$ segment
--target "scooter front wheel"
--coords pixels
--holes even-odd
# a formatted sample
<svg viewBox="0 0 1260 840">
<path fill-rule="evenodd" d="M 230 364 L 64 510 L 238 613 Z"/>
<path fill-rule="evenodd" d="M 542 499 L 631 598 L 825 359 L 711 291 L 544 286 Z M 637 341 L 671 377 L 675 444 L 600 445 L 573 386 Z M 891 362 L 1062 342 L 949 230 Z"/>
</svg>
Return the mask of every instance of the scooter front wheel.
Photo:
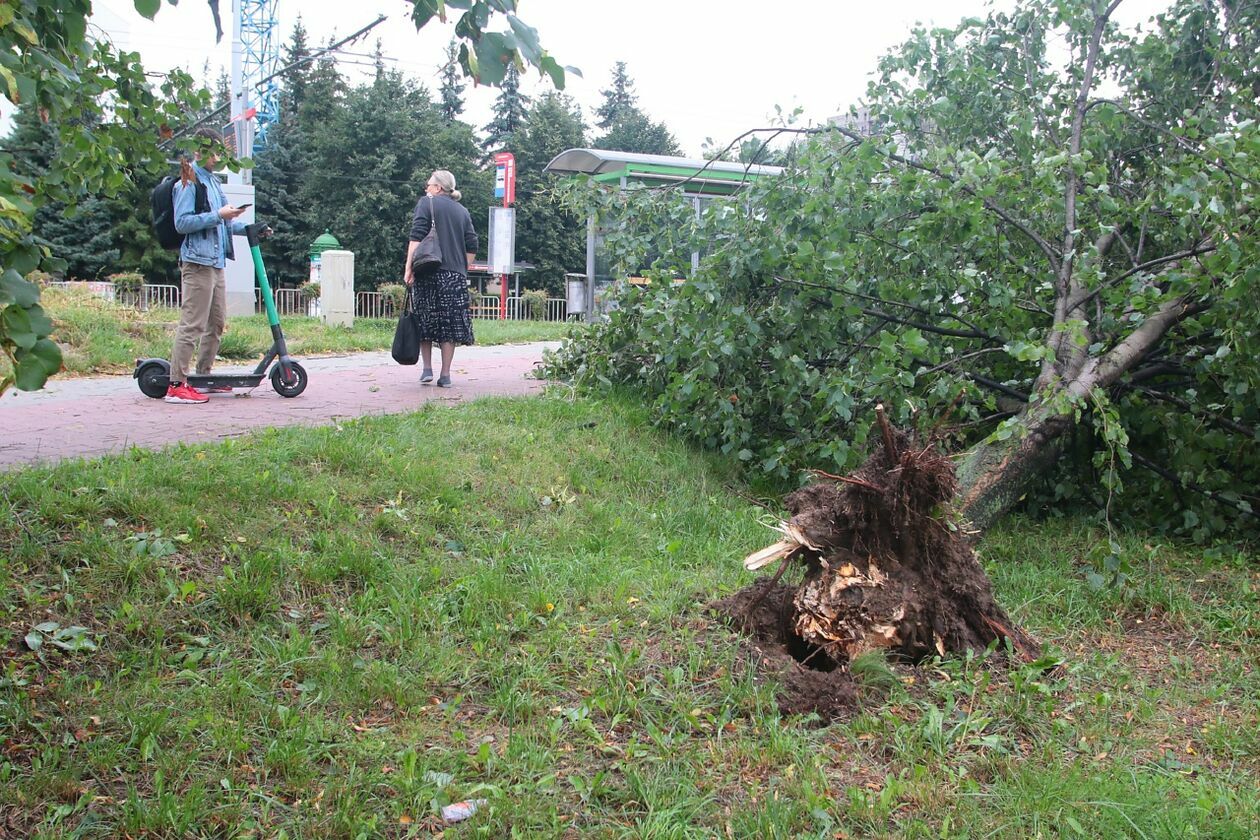
<svg viewBox="0 0 1260 840">
<path fill-rule="evenodd" d="M 168 391 L 170 367 L 169 362 L 162 360 L 154 360 L 143 364 L 135 373 L 139 388 L 145 396 L 156 399 L 164 398 Z"/>
<path fill-rule="evenodd" d="M 290 398 L 300 395 L 305 389 L 308 383 L 308 374 L 296 360 L 289 363 L 290 373 L 290 380 L 285 382 L 285 375 L 282 365 L 277 361 L 273 366 L 270 373 L 270 379 L 273 389 L 283 397 Z"/>
</svg>

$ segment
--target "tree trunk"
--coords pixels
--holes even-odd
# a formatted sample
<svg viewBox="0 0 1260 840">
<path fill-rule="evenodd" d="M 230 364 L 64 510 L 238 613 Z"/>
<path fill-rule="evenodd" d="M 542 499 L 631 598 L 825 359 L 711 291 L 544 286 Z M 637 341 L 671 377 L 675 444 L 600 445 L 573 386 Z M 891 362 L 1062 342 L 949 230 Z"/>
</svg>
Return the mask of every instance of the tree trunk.
<svg viewBox="0 0 1260 840">
<path fill-rule="evenodd" d="M 1049 412 L 1042 403 L 1023 411 L 1019 417 L 1020 423 L 1008 439 L 976 444 L 965 453 L 956 467 L 958 490 L 953 503 L 974 529 L 985 530 L 1020 500 L 1033 480 L 1040 476 L 1058 460 L 1062 452 L 1064 438 L 1074 425 L 1072 416 Z"/>
</svg>

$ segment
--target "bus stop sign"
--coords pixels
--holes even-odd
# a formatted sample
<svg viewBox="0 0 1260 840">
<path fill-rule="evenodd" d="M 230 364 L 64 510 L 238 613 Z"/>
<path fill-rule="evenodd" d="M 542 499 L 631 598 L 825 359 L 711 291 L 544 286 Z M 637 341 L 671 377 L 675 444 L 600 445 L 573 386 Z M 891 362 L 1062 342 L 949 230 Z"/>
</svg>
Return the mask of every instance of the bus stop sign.
<svg viewBox="0 0 1260 840">
<path fill-rule="evenodd" d="M 495 178 L 495 189 L 494 194 L 495 198 L 502 199 L 504 208 L 510 206 L 515 202 L 515 180 L 516 176 L 514 154 L 507 152 L 501 152 L 494 155 L 494 161 L 496 169 Z"/>
</svg>

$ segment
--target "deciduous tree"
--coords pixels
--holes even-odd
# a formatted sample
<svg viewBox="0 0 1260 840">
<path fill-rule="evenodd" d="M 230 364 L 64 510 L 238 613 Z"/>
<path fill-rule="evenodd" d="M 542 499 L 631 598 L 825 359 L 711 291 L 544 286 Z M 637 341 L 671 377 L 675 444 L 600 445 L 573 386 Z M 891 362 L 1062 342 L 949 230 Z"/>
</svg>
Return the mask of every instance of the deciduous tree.
<svg viewBox="0 0 1260 840">
<path fill-rule="evenodd" d="M 1256 88 L 1260 5 L 1178 0 L 1138 34 L 1123 33 L 1111 18 L 1119 2 L 1029 0 L 949 29 L 921 30 L 882 60 L 866 102 L 879 129 L 869 138 L 835 126 L 818 133 L 785 176 L 752 185 L 736 206 L 713 204 L 698 226 L 688 226 L 688 207 L 645 194 L 649 211 L 670 224 L 621 228 L 622 242 L 609 241 L 624 265 L 672 236 L 709 253 L 697 275 L 675 292 L 662 287 L 627 305 L 591 338 L 608 356 L 582 355 L 581 375 L 636 382 L 649 389 L 664 420 L 773 474 L 805 466 L 839 472 L 858 463 L 874 405 L 884 403 L 901 424 L 938 425 L 960 449 L 958 506 L 981 527 L 1037 488 L 1054 499 L 1075 493 L 1109 510 L 1123 484 L 1142 486 L 1128 501 L 1158 510 L 1160 524 L 1202 536 L 1237 522 L 1253 524 L 1260 467 L 1260 365 L 1260 275 L 1255 225 L 1260 153 Z M 595 196 L 605 220 L 626 196 Z"/>
</svg>

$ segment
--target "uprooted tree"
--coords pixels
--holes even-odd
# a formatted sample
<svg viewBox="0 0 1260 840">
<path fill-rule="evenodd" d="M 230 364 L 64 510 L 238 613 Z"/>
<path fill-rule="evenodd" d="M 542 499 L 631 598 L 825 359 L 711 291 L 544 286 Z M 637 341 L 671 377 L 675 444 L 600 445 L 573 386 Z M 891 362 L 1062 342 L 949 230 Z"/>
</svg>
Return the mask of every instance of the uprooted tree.
<svg viewBox="0 0 1260 840">
<path fill-rule="evenodd" d="M 780 524 L 782 539 L 744 559 L 744 567 L 755 571 L 778 561 L 775 575 L 715 604 L 716 611 L 757 641 L 762 653 L 761 661 L 783 669 L 785 681 L 779 704 L 786 712 L 816 712 L 827 717 L 849 713 L 861 698 L 852 670 L 859 657 L 876 652 L 911 661 L 1000 645 L 1020 662 L 1041 664 L 1039 647 L 999 606 L 986 576 L 950 505 L 957 488 L 954 466 L 934 444 L 894 430 L 878 405 L 879 443 L 863 465 L 847 477 L 820 473 L 823 480 L 790 493 L 785 501 L 792 518 Z M 782 586 L 780 580 L 791 565 L 804 569 L 801 582 L 794 587 Z"/>
<path fill-rule="evenodd" d="M 1127 483 L 1131 509 L 1147 503 L 1168 527 L 1201 536 L 1239 525 L 1253 527 L 1259 469 L 1260 275 L 1255 228 L 1260 169 L 1260 4 L 1230 0 L 1175 0 L 1165 13 L 1135 29 L 1114 22 L 1120 0 L 1024 0 L 1014 10 L 963 21 L 956 29 L 921 30 L 882 60 L 864 103 L 870 131 L 858 131 L 856 120 L 804 132 L 784 173 L 749 184 L 733 201 L 711 201 L 698 217 L 679 189 L 620 192 L 573 185 L 570 200 L 595 214 L 616 273 L 652 264 L 660 277 L 689 276 L 689 282 L 628 291 L 620 309 L 553 362 L 554 371 L 586 383 L 624 382 L 647 391 L 664 423 L 783 478 L 802 468 L 852 470 L 866 453 L 872 408 L 883 402 L 899 426 L 942 424 L 959 456 L 957 507 L 981 528 L 1032 490 L 1051 500 L 1073 495 L 1103 507 Z"/>
</svg>

